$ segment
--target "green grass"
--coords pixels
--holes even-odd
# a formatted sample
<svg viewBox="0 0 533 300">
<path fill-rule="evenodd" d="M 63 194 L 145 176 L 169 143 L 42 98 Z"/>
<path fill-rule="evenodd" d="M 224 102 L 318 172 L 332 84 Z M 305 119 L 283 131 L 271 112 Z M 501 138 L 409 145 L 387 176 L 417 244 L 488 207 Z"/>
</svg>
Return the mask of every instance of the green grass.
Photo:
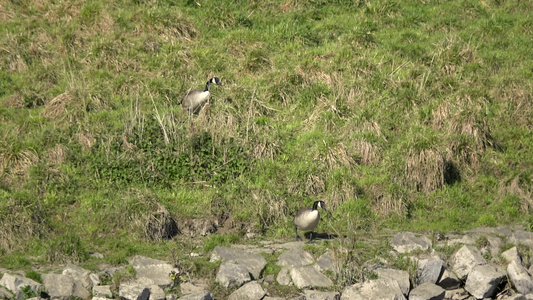
<svg viewBox="0 0 533 300">
<path fill-rule="evenodd" d="M 29 269 L 31 256 L 42 262 L 74 261 L 93 265 L 89 252 L 104 252 L 108 261 L 119 265 L 137 253 L 155 253 L 162 258 L 170 247 L 163 242 L 152 243 L 145 235 L 146 220 L 162 206 L 179 222 L 181 218 L 230 217 L 235 226 L 231 236 L 219 235 L 188 243 L 209 252 L 214 246 L 238 241 L 249 228 L 268 238 L 292 238 L 291 218 L 296 210 L 322 199 L 332 213 L 320 228 L 342 236 L 352 231 L 378 233 L 383 229 L 451 231 L 475 227 L 525 223 L 531 228 L 533 155 L 532 112 L 533 76 L 531 2 L 518 0 L 390 1 L 230 1 L 71 1 L 56 2 L 6 1 L 0 13 L 0 223 L 0 266 Z M 212 75 L 220 77 L 225 86 L 213 88 L 210 117 L 196 117 L 191 125 L 179 106 L 180 98 L 191 88 L 201 88 Z"/>
</svg>

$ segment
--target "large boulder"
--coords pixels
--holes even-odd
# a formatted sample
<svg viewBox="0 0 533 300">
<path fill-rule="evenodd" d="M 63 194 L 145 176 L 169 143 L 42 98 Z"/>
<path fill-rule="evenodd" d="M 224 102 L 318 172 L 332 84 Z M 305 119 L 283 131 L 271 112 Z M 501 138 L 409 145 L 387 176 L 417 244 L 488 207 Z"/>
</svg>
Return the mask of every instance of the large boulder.
<svg viewBox="0 0 533 300">
<path fill-rule="evenodd" d="M 414 233 L 410 232 L 400 232 L 393 237 L 391 241 L 391 246 L 399 253 L 407 253 L 411 252 L 415 250 L 423 250 L 421 251 L 428 250 L 432 245 L 431 240 L 425 236 L 417 237 Z"/>
<path fill-rule="evenodd" d="M 377 279 L 354 284 L 344 289 L 341 296 L 341 300 L 407 300 L 403 293 L 397 281 L 389 279 Z"/>
<path fill-rule="evenodd" d="M 514 259 L 507 267 L 507 272 L 513 285 L 519 293 L 525 294 L 529 294 L 533 293 L 533 281 L 530 275 L 526 269 Z"/>
<path fill-rule="evenodd" d="M 179 270 L 170 264 L 166 262 L 138 255 L 129 260 L 130 265 L 135 269 L 137 278 L 147 278 L 153 281 L 157 285 L 163 289 L 169 287 L 173 282 L 170 275 L 173 272 L 179 272 Z"/>
<path fill-rule="evenodd" d="M 472 270 L 468 275 L 467 280 L 465 286 L 465 290 L 469 292 L 473 296 L 477 299 L 481 299 L 485 298 L 492 297 L 498 286 L 506 276 L 505 271 L 499 267 L 495 265 L 489 264 L 481 265 L 475 266 Z"/>
<path fill-rule="evenodd" d="M 260 284 L 254 281 L 244 285 L 231 294 L 228 298 L 228 300 L 260 300 L 264 298 L 266 294 L 266 293 L 263 289 Z"/>
<path fill-rule="evenodd" d="M 328 277 L 321 273 L 312 266 L 303 266 L 301 267 L 297 267 L 290 270 L 290 274 L 293 282 L 298 288 L 308 288 L 325 287 L 329 287 L 333 285 L 333 283 Z"/>
<path fill-rule="evenodd" d="M 249 272 L 247 268 L 243 266 L 230 261 L 222 263 L 216 276 L 216 281 L 222 286 L 226 288 L 237 288 L 248 282 L 252 279 Z"/>
<path fill-rule="evenodd" d="M 43 285 L 31 279 L 27 278 L 23 276 L 13 274 L 5 273 L 0 280 L 0 286 L 3 286 L 9 290 L 14 293 L 16 299 L 20 300 L 28 297 L 30 295 L 27 295 L 28 291 L 32 291 L 37 297 L 43 289 Z"/>
<path fill-rule="evenodd" d="M 409 294 L 409 300 L 440 300 L 444 299 L 445 295 L 445 290 L 439 286 L 435 284 L 430 282 L 426 282 L 414 288 Z"/>
<path fill-rule="evenodd" d="M 259 279 L 261 274 L 266 266 L 266 260 L 261 255 L 257 254 L 253 254 L 239 249 L 235 249 L 227 247 L 221 246 L 216 246 L 212 253 L 210 261 L 232 261 L 237 263 L 247 268 L 247 269 L 254 279 Z"/>
<path fill-rule="evenodd" d="M 469 245 L 464 245 L 451 257 L 450 262 L 451 268 L 453 271 L 461 280 L 465 280 L 468 275 L 473 268 L 478 265 L 482 265 L 488 263 L 476 247 Z"/>
</svg>

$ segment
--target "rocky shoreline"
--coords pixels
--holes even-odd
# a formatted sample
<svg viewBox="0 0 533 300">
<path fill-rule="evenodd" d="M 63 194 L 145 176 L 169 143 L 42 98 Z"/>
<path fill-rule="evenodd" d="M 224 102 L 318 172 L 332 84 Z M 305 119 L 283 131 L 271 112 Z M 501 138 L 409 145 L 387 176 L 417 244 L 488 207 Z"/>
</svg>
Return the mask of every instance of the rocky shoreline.
<svg viewBox="0 0 533 300">
<path fill-rule="evenodd" d="M 344 267 L 337 254 L 347 249 L 326 249 L 324 253 L 312 255 L 303 242 L 262 241 L 256 245 L 234 245 L 230 247 L 217 246 L 208 254 L 211 262 L 221 262 L 216 271 L 215 281 L 220 287 L 232 291 L 226 299 L 344 299 L 411 299 L 415 300 L 432 299 L 452 299 L 456 300 L 491 299 L 533 300 L 533 267 L 531 263 L 531 253 L 533 249 L 533 233 L 517 228 L 481 228 L 461 233 L 456 233 L 439 236 L 401 232 L 392 234 L 389 240 L 391 255 L 408 257 L 415 269 L 410 272 L 392 268 L 380 263 L 371 263 L 364 266 L 368 273 L 373 275 L 363 281 L 344 287 L 339 287 L 332 275 Z M 142 256 L 132 257 L 126 267 L 104 269 L 99 272 L 91 272 L 73 264 L 66 265 L 60 273 L 40 273 L 41 282 L 30 279 L 15 271 L 0 269 L 0 299 L 87 299 L 100 300 L 112 298 L 119 299 L 158 300 L 169 299 L 205 300 L 216 298 L 209 289 L 209 284 L 201 278 L 184 278 L 182 269 L 167 262 Z M 273 297 L 268 290 L 275 285 L 284 286 L 294 285 L 301 295 L 286 297 Z M 135 276 L 123 281 L 117 286 L 112 286 L 108 280 L 116 271 L 133 268 Z M 265 255 L 276 256 L 277 274 L 263 275 L 267 263 Z M 455 251 L 449 256 L 436 250 L 452 246 L 456 247 Z"/>
</svg>

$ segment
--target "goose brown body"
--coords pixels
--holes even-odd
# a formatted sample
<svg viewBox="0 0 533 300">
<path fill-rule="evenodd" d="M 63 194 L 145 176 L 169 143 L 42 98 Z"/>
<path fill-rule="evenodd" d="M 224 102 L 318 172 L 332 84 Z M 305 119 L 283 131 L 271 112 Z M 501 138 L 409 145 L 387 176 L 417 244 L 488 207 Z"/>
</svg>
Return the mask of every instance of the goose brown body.
<svg viewBox="0 0 533 300">
<path fill-rule="evenodd" d="M 190 117 L 194 113 L 198 113 L 201 109 L 209 99 L 210 95 L 210 84 L 222 85 L 218 77 L 214 77 L 209 80 L 206 84 L 205 90 L 194 89 L 187 92 L 187 93 L 182 100 L 181 103 L 183 109 L 188 111 Z"/>
<path fill-rule="evenodd" d="M 325 205 L 323 201 L 315 201 L 312 208 L 303 208 L 299 210 L 295 216 L 294 221 L 296 237 L 297 240 L 301 240 L 298 234 L 298 229 L 305 231 L 311 231 L 311 236 L 309 241 L 313 240 L 312 239 L 312 235 L 313 231 L 317 226 L 320 220 L 320 215 L 318 211 L 319 207 L 325 210 Z"/>
</svg>

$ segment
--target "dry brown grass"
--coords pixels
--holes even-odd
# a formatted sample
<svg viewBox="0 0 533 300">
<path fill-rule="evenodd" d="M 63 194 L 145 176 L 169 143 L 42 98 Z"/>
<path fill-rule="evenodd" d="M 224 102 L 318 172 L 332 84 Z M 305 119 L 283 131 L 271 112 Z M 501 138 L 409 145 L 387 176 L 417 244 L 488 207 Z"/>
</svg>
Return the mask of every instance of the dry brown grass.
<svg viewBox="0 0 533 300">
<path fill-rule="evenodd" d="M 506 183 L 502 182 L 499 187 L 499 196 L 502 197 L 508 194 L 515 195 L 519 198 L 521 202 L 521 206 L 520 208 L 522 213 L 527 214 L 533 211 L 533 192 L 526 187 L 524 185 L 520 180 L 520 176 L 515 176 L 510 182 Z"/>
<path fill-rule="evenodd" d="M 9 252 L 15 250 L 19 250 L 24 251 L 21 241 L 26 241 L 35 238 L 40 238 L 48 231 L 49 227 L 46 223 L 45 219 L 46 212 L 39 207 L 39 202 L 33 201 L 30 203 L 19 203 L 22 201 L 10 198 L 3 202 L 0 208 L 0 226 L 3 230 L 0 230 L 0 249 Z"/>
<path fill-rule="evenodd" d="M 382 158 L 382 150 L 377 146 L 373 144 L 362 138 L 363 139 L 358 139 L 352 142 L 354 148 L 359 154 L 360 163 L 367 166 L 371 166 L 376 164 L 380 162 Z"/>
<path fill-rule="evenodd" d="M 45 117 L 53 120 L 57 123 L 60 123 L 68 118 L 68 113 L 67 108 L 70 103 L 74 100 L 72 95 L 68 92 L 64 92 L 53 99 L 45 105 L 45 110 L 41 113 Z"/>
<path fill-rule="evenodd" d="M 405 170 L 404 172 L 406 181 L 405 184 L 412 189 L 426 193 L 429 193 L 442 187 L 445 183 L 446 160 L 442 153 L 436 150 L 430 149 L 425 149 L 419 152 L 412 150 L 409 153 L 407 157 Z"/>
</svg>

